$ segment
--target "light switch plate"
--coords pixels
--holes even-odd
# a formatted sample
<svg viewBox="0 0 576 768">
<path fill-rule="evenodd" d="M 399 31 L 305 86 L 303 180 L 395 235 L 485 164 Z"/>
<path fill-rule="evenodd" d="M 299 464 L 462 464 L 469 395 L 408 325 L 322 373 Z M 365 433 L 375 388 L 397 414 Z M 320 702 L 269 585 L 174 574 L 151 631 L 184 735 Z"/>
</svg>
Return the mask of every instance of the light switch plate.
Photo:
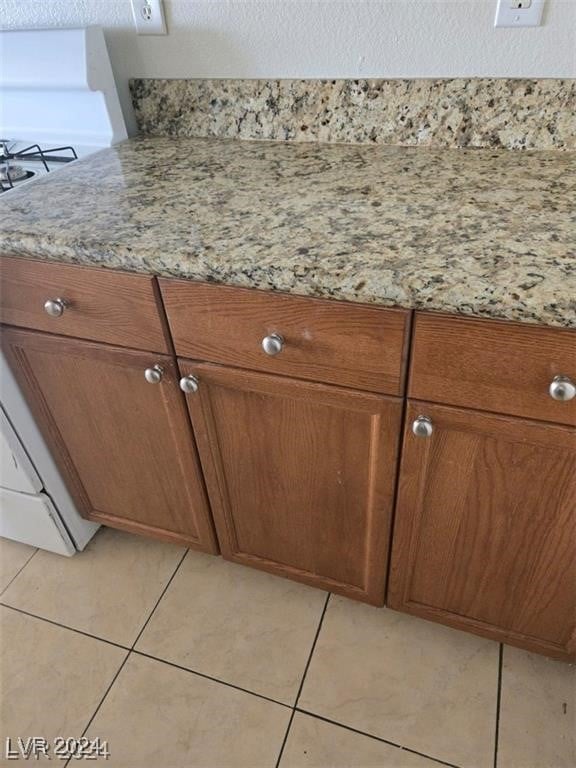
<svg viewBox="0 0 576 768">
<path fill-rule="evenodd" d="M 131 0 L 132 11 L 137 32 L 140 35 L 163 35 L 167 34 L 162 0 Z"/>
<path fill-rule="evenodd" d="M 498 0 L 494 27 L 532 27 L 541 25 L 542 16 L 545 0 Z"/>
</svg>

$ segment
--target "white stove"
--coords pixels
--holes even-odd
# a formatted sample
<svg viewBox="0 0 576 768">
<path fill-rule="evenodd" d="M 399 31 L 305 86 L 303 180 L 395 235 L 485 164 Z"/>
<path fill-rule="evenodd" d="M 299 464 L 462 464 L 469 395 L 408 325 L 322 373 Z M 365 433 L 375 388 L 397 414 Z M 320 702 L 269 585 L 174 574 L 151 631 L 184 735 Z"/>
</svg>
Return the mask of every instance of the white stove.
<svg viewBox="0 0 576 768">
<path fill-rule="evenodd" d="M 0 167 L 0 194 L 14 189 L 44 174 L 53 172 L 67 163 L 128 138 L 102 29 L 97 26 L 80 29 L 14 30 L 0 31 L 0 138 Z"/>
<path fill-rule="evenodd" d="M 3 197 L 18 190 L 25 197 L 26 186 L 41 176 L 56 172 L 67 164 L 126 138 L 127 134 L 102 30 L 96 26 L 83 29 L 2 31 L 0 38 L 0 136 L 8 137 L 0 140 L 0 221 Z M 0 357 L 0 535 L 61 554 L 70 555 L 84 548 L 99 526 L 82 518 L 78 513 L 10 370 L 4 359 Z"/>
</svg>

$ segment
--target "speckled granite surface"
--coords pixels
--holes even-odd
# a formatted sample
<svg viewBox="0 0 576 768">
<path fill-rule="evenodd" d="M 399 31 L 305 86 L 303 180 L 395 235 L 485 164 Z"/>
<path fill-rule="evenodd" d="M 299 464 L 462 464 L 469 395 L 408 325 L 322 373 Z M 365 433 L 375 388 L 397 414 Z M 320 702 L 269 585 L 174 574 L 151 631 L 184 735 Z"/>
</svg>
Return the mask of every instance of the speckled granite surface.
<svg viewBox="0 0 576 768">
<path fill-rule="evenodd" d="M 509 148 L 514 149 L 576 149 L 576 80 L 548 79 L 478 79 L 349 80 L 135 80 L 130 84 L 140 132 L 160 136 L 201 137 L 387 144 L 408 146 Z"/>
<path fill-rule="evenodd" d="M 572 327 L 576 327 L 576 154 L 560 152 L 511 152 L 504 150 L 456 150 L 234 141 L 139 138 L 120 144 L 0 197 L 0 251 L 57 260 L 309 295 Z"/>
</svg>

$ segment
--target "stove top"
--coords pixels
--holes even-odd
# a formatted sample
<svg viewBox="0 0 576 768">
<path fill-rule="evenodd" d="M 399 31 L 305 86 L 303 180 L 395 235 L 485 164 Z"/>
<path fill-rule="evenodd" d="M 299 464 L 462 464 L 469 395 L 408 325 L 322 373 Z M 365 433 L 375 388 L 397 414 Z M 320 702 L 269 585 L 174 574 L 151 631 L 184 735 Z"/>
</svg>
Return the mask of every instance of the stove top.
<svg viewBox="0 0 576 768">
<path fill-rule="evenodd" d="M 74 148 L 70 146 L 54 147 L 42 147 L 38 145 L 16 140 L 0 139 L 0 193 L 8 192 L 23 184 L 41 175 L 48 173 L 64 164 L 75 160 L 78 156 Z"/>
</svg>

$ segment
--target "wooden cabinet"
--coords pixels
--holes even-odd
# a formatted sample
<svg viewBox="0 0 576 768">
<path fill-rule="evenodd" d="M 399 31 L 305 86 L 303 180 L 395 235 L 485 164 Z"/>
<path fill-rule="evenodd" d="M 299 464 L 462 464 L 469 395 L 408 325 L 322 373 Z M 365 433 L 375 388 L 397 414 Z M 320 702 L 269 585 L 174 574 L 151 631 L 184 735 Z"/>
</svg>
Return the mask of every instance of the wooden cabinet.
<svg viewBox="0 0 576 768">
<path fill-rule="evenodd" d="M 573 658 L 576 651 L 576 436 L 575 428 L 419 402 L 408 403 L 388 595 L 389 606 L 560 658 Z M 420 414 L 429 417 L 432 434 L 416 437 L 411 427 Z"/>
<path fill-rule="evenodd" d="M 199 390 L 187 396 L 222 553 L 227 558 L 380 606 L 383 602 L 402 404 L 400 399 L 203 363 L 180 360 L 182 376 L 196 376 Z"/>
<path fill-rule="evenodd" d="M 57 460 L 80 512 L 88 519 L 165 539 L 210 552 L 216 552 L 217 548 L 187 412 L 179 388 L 175 362 L 170 357 L 34 332 L 3 329 L 3 348 L 16 377 Z M 146 382 L 144 371 L 156 365 L 162 369 L 159 383 L 153 384 Z"/>
<path fill-rule="evenodd" d="M 412 346 L 408 404 L 398 489 L 396 483 L 411 312 L 182 281 L 149 277 L 3 257 L 0 320 L 13 327 L 3 331 L 3 347 L 82 514 L 93 520 L 217 553 L 235 561 L 380 606 L 384 602 L 393 503 L 397 495 L 388 596 L 391 607 L 560 658 L 576 656 L 576 335 L 574 331 L 416 312 Z"/>
</svg>

